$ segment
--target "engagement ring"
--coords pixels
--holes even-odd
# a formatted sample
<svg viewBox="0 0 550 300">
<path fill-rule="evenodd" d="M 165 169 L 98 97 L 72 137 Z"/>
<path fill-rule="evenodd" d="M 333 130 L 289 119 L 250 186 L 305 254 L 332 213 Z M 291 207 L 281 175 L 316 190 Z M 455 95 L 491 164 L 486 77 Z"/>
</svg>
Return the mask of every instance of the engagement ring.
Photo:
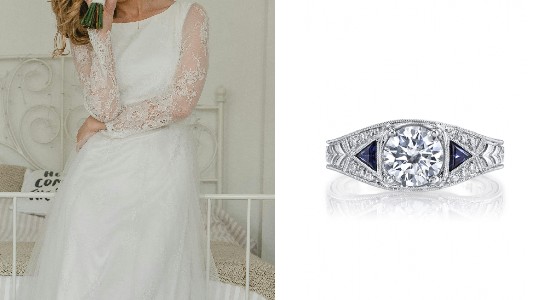
<svg viewBox="0 0 550 300">
<path fill-rule="evenodd" d="M 503 141 L 485 136 L 456 126 L 434 121 L 418 120 L 395 120 L 374 125 L 328 141 L 326 152 L 327 168 L 341 173 L 368 184 L 389 190 L 422 191 L 440 189 L 465 181 L 474 177 L 503 167 L 504 148 Z"/>
</svg>

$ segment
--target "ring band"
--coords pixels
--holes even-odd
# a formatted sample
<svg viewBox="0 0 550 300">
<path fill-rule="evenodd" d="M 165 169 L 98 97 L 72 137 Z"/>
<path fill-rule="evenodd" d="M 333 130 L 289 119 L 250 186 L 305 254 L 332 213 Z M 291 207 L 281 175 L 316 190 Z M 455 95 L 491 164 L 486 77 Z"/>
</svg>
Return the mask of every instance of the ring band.
<svg viewBox="0 0 550 300">
<path fill-rule="evenodd" d="M 420 120 L 394 120 L 370 126 L 348 134 L 338 138 L 327 141 L 326 156 L 327 168 L 341 173 L 371 185 L 390 190 L 422 191 L 440 189 L 462 182 L 479 175 L 502 168 L 504 155 L 503 141 L 485 136 L 456 126 L 434 121 Z"/>
</svg>

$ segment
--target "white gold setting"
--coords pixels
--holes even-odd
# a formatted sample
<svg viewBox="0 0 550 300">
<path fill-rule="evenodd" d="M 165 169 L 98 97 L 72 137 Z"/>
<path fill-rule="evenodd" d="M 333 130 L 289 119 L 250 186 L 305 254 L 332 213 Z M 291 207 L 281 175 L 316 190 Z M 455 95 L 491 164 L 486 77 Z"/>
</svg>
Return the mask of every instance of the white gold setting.
<svg viewBox="0 0 550 300">
<path fill-rule="evenodd" d="M 442 169 L 444 156 L 443 146 L 435 131 L 429 128 L 418 125 L 407 125 L 399 128 L 395 134 L 387 139 L 384 146 L 384 150 L 382 154 L 383 160 L 383 169 L 387 174 L 391 176 L 403 186 L 421 186 L 432 180 L 438 176 Z"/>
<path fill-rule="evenodd" d="M 482 174 L 502 168 L 504 153 L 503 141 L 485 136 L 456 126 L 439 122 L 423 120 L 394 120 L 370 126 L 332 140 L 327 141 L 326 157 L 327 163 L 327 168 L 374 186 L 390 190 L 417 191 L 436 190 L 460 183 Z"/>
</svg>

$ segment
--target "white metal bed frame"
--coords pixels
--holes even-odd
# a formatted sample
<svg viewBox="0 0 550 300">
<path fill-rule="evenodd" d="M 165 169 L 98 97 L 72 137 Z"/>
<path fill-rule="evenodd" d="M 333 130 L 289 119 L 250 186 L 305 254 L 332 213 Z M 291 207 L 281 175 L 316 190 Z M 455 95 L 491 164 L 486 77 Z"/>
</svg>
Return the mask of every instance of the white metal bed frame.
<svg viewBox="0 0 550 300">
<path fill-rule="evenodd" d="M 274 201 L 276 196 L 265 194 L 222 194 L 223 180 L 223 143 L 224 105 L 226 98 L 226 91 L 224 87 L 219 87 L 215 94 L 215 105 L 197 105 L 194 111 L 210 111 L 215 112 L 217 117 L 216 134 L 212 134 L 214 130 L 197 121 L 192 125 L 202 127 L 213 139 L 214 151 L 208 164 L 200 170 L 202 172 L 209 169 L 215 160 L 216 166 L 215 175 L 212 177 L 200 178 L 200 182 L 216 184 L 216 194 L 203 194 L 200 198 L 207 201 L 207 251 L 210 251 L 210 244 L 211 230 L 210 226 L 212 210 L 211 206 L 213 201 L 238 201 L 247 200 L 246 249 L 246 272 L 245 299 L 249 299 L 250 283 L 250 247 L 251 235 L 250 231 L 251 219 L 251 207 L 252 201 Z M 47 72 L 46 82 L 41 88 L 35 89 L 27 88 L 27 90 L 34 92 L 45 90 L 52 85 L 53 72 L 52 67 L 48 60 L 52 60 L 50 55 L 30 55 L 0 56 L 0 62 L 8 60 L 19 62 L 16 67 L 6 73 L 5 78 L 8 83 L 7 89 L 4 85 L 0 85 L 0 100 L 3 104 L 3 115 L 7 121 L 8 132 L 14 146 L 4 143 L 0 139 L 0 146 L 7 147 L 24 159 L 32 166 L 37 169 L 44 169 L 42 165 L 33 158 L 31 153 L 27 150 L 20 134 L 19 140 L 14 132 L 9 116 L 9 105 L 8 100 L 13 83 L 17 74 L 26 63 L 39 63 Z M 16 233 L 17 211 L 17 198 L 40 197 L 54 198 L 56 193 L 33 192 L 29 193 L 19 192 L 0 192 L 0 198 L 11 198 L 13 210 L 12 271 L 12 299 L 16 300 L 16 283 L 17 279 L 16 268 L 17 246 Z M 58 79 L 60 83 L 59 91 L 55 92 L 51 89 L 47 95 L 55 94 L 60 100 L 59 126 L 64 128 L 60 136 L 61 149 L 64 157 L 65 146 L 64 135 L 71 136 L 68 131 L 68 121 L 71 113 L 82 105 L 72 108 L 65 115 L 65 59 L 71 59 L 71 56 L 62 56 L 56 59 L 59 63 L 59 70 Z M 25 80 L 33 70 L 20 75 L 23 79 L 18 88 L 25 88 Z M 49 142 L 33 141 L 42 144 L 50 144 L 59 133 L 59 131 Z M 209 255 L 207 255 L 207 272 L 210 265 Z M 36 106 L 48 107 L 44 103 Z M 4 81 L 0 76 L 0 84 Z"/>
</svg>

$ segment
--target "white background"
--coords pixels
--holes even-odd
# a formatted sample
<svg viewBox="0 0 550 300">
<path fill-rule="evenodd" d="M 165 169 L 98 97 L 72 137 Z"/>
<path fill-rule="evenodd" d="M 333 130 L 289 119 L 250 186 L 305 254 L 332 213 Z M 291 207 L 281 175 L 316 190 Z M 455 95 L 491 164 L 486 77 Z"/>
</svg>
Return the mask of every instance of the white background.
<svg viewBox="0 0 550 300">
<path fill-rule="evenodd" d="M 545 190 L 550 184 L 548 104 L 550 97 L 550 4 L 542 1 L 455 0 L 450 1 L 278 1 L 276 8 L 276 70 L 277 294 L 277 299 L 469 299 L 550 299 L 550 198 Z M 327 182 L 338 174 L 325 168 L 325 141 L 369 125 L 398 118 L 421 118 L 454 124 L 505 141 L 504 169 L 491 173 L 504 187 L 504 210 L 500 218 L 450 219 L 368 219 L 334 218 L 327 213 L 326 195 Z"/>
</svg>

